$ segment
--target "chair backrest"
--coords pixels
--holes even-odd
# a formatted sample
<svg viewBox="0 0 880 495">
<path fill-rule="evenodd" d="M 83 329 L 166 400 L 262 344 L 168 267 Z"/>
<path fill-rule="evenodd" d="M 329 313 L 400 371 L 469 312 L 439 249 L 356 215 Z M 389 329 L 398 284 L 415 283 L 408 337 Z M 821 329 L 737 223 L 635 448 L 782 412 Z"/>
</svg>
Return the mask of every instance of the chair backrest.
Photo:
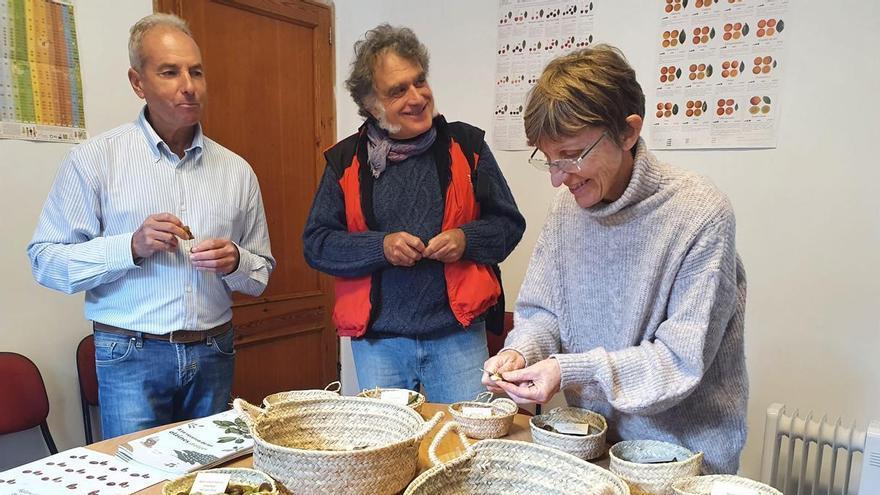
<svg viewBox="0 0 880 495">
<path fill-rule="evenodd" d="M 880 421 L 873 421 L 867 431 L 854 426 L 843 426 L 840 419 L 830 420 L 825 414 L 819 419 L 811 412 L 802 418 L 796 409 L 792 414 L 787 413 L 784 405 L 776 403 L 767 408 L 762 456 L 761 481 L 777 488 L 787 495 L 821 494 L 834 495 L 851 495 L 857 493 L 868 495 L 880 493 Z M 861 486 L 857 491 L 853 489 L 860 474 Z"/>
<path fill-rule="evenodd" d="M 20 354 L 12 352 L 0 352 L 0 404 L 4 404 L 0 409 L 0 434 L 17 432 L 40 426 L 46 421 L 49 411 L 49 404 L 46 389 L 40 373 L 36 365 L 28 358 Z"/>
<path fill-rule="evenodd" d="M 81 340 L 77 347 L 76 354 L 76 363 L 80 389 L 82 399 L 89 405 L 94 406 L 98 406 L 98 386 L 96 372 L 95 355 L 94 334 L 89 334 Z"/>
<path fill-rule="evenodd" d="M 507 335 L 513 327 L 513 312 L 504 312 L 504 318 L 503 335 L 497 335 L 487 331 L 487 343 L 489 354 L 489 356 L 494 356 L 503 348 L 504 342 Z"/>
</svg>

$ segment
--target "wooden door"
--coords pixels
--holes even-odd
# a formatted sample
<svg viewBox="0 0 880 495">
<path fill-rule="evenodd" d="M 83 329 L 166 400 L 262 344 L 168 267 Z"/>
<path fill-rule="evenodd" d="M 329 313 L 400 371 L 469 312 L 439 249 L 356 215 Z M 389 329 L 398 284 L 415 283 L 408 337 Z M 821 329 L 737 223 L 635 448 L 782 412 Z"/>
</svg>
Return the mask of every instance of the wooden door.
<svg viewBox="0 0 880 495">
<path fill-rule="evenodd" d="M 299 0 L 155 0 L 156 11 L 175 13 L 188 21 L 202 53 L 208 89 L 208 103 L 203 122 L 206 135 L 244 157 L 255 170 L 261 186 L 276 267 L 266 291 L 259 299 L 236 294 L 233 308 L 236 331 L 237 358 L 233 393 L 255 403 L 270 393 L 294 389 L 322 387 L 339 377 L 338 342 L 330 318 L 332 303 L 332 280 L 308 267 L 304 261 L 301 235 L 323 167 L 322 150 L 336 142 L 333 97 L 333 59 L 330 6 Z"/>
</svg>

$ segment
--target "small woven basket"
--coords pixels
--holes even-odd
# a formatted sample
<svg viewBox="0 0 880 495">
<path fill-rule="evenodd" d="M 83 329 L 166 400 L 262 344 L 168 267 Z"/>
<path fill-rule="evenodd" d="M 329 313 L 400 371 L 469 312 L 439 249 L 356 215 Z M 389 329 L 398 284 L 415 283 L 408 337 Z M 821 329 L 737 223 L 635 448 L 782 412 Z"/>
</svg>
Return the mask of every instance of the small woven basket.
<svg viewBox="0 0 880 495">
<path fill-rule="evenodd" d="M 315 389 L 303 390 L 295 390 L 276 393 L 266 396 L 263 400 L 263 404 L 265 408 L 285 402 L 290 402 L 306 400 L 318 398 L 337 398 L 341 389 L 341 384 L 338 380 L 329 384 L 322 390 Z"/>
<path fill-rule="evenodd" d="M 675 495 L 710 495 L 714 484 L 719 481 L 739 487 L 747 488 L 753 491 L 757 495 L 783 495 L 781 492 L 765 484 L 742 477 L 731 475 L 708 475 L 683 478 L 675 481 L 672 486 Z"/>
<path fill-rule="evenodd" d="M 629 495 L 629 489 L 621 479 L 606 470 L 558 450 L 526 442 L 510 440 L 480 440 L 471 446 L 455 421 L 449 421 L 437 434 L 428 449 L 429 457 L 434 466 L 417 477 L 403 495 L 523 495 Z M 444 464 L 438 458 L 437 449 L 443 438 L 455 430 L 466 449 L 463 455 Z"/>
<path fill-rule="evenodd" d="M 358 394 L 358 397 L 377 399 L 381 399 L 382 391 L 404 391 L 409 392 L 411 398 L 415 394 L 415 400 L 410 402 L 407 406 L 418 412 L 420 412 L 423 405 L 426 401 L 425 395 L 408 389 L 390 388 L 383 388 L 377 387 L 372 389 L 367 389 Z"/>
<path fill-rule="evenodd" d="M 703 453 L 694 453 L 682 446 L 655 440 L 637 440 L 635 441 L 621 441 L 609 449 L 610 459 L 609 469 L 627 482 L 633 495 L 673 495 L 672 483 L 679 479 L 700 475 Z M 649 463 L 652 459 L 677 458 L 676 462 Z"/>
<path fill-rule="evenodd" d="M 255 493 L 262 495 L 279 494 L 275 481 L 270 477 L 264 473 L 253 469 L 241 468 L 218 468 L 204 471 L 203 472 L 230 474 L 230 483 L 258 487 L 264 484 L 267 484 L 272 488 Z M 177 495 L 181 493 L 188 494 L 194 483 L 197 473 L 191 473 L 168 482 L 163 486 L 162 495 Z"/>
<path fill-rule="evenodd" d="M 516 403 L 506 397 L 492 400 L 493 394 L 485 391 L 472 401 L 464 401 L 451 404 L 448 409 L 452 417 L 460 426 L 462 432 L 469 437 L 477 439 L 487 439 L 503 437 L 507 434 L 518 410 Z M 467 407 L 487 408 L 491 410 L 491 416 L 485 417 L 478 417 L 466 415 L 462 411 Z"/>
<path fill-rule="evenodd" d="M 607 422 L 602 415 L 589 410 L 573 407 L 558 407 L 545 414 L 535 416 L 530 419 L 530 424 L 533 441 L 542 445 L 558 449 L 585 460 L 595 459 L 604 455 L 607 429 Z M 593 434 L 582 436 L 564 434 L 546 430 L 546 426 L 552 426 L 561 423 L 572 423 L 587 424 L 596 428 L 597 432 Z"/>
<path fill-rule="evenodd" d="M 250 427 L 254 441 L 253 466 L 276 479 L 288 491 L 295 494 L 344 493 L 348 495 L 391 495 L 402 491 L 417 473 L 418 450 L 423 437 L 442 419 L 443 413 L 439 412 L 427 422 L 413 409 L 377 400 L 351 397 L 338 397 L 281 403 L 265 410 L 237 398 L 232 405 Z"/>
</svg>

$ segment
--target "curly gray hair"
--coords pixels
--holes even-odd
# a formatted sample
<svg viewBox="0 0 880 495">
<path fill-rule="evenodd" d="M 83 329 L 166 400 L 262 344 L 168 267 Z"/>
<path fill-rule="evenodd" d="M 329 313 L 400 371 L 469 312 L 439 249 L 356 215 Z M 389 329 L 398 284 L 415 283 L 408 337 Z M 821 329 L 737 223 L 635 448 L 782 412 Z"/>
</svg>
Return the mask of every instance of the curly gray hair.
<svg viewBox="0 0 880 495">
<path fill-rule="evenodd" d="M 392 49 L 396 55 L 420 65 L 427 75 L 429 64 L 429 57 L 427 49 L 418 39 L 411 29 L 404 27 L 394 27 L 388 24 L 384 23 L 368 31 L 362 40 L 357 41 L 354 46 L 354 56 L 349 75 L 345 83 L 354 101 L 358 106 L 360 115 L 366 118 L 372 117 L 370 110 L 374 108 L 376 101 L 374 89 L 373 71 L 377 58 Z"/>
<path fill-rule="evenodd" d="M 131 27 L 128 48 L 130 64 L 132 68 L 138 71 L 142 69 L 143 61 L 141 57 L 143 36 L 150 30 L 156 27 L 165 27 L 179 30 L 192 38 L 192 33 L 186 21 L 175 15 L 162 13 L 155 13 L 142 18 Z"/>
</svg>

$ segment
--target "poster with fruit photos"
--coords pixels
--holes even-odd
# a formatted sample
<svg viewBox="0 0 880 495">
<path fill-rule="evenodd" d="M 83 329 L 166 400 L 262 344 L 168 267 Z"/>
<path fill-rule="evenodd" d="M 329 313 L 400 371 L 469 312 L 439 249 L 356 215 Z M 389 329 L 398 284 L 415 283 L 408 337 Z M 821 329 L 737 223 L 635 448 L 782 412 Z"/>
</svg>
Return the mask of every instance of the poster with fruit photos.
<svg viewBox="0 0 880 495">
<path fill-rule="evenodd" d="M 78 447 L 0 473 L 0 495 L 128 495 L 144 489 L 165 480 L 163 476 L 156 476 L 155 472 L 147 468 L 131 466 L 119 459 L 82 447 Z"/>
<path fill-rule="evenodd" d="M 649 77 L 640 77 L 648 97 L 646 121 L 648 125 L 649 145 L 652 149 L 771 148 L 776 146 L 781 114 L 780 96 L 786 61 L 785 51 L 787 0 L 655 0 L 661 21 L 655 45 L 658 54 L 656 66 Z"/>
<path fill-rule="evenodd" d="M 528 150 L 522 119 L 526 95 L 550 60 L 593 43 L 595 0 L 566 1 L 550 0 L 499 0 L 497 22 L 498 38 L 496 62 L 495 105 L 493 124 L 493 148 L 505 150 Z"/>
</svg>

